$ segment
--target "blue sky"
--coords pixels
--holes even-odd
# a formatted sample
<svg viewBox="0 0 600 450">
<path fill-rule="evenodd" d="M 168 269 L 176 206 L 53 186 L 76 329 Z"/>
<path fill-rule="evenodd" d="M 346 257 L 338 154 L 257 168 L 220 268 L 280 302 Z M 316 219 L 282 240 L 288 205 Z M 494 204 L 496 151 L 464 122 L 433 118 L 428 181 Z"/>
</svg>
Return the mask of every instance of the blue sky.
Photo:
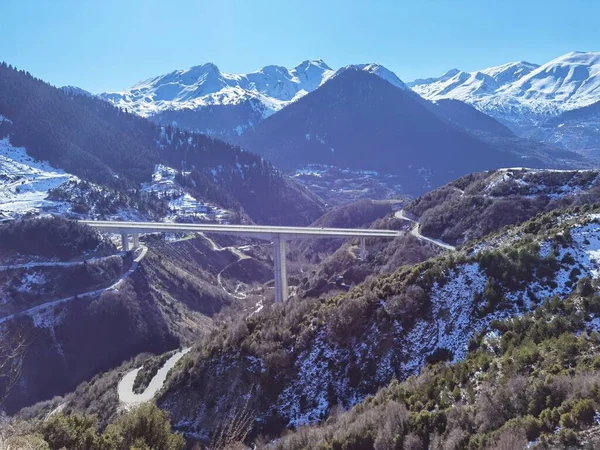
<svg viewBox="0 0 600 450">
<path fill-rule="evenodd" d="M 350 63 L 375 62 L 385 65 L 406 82 L 419 77 L 436 76 L 453 67 L 472 70 L 518 60 L 542 63 L 572 50 L 600 51 L 600 2 L 593 0 L 453 0 L 374 0 L 368 1 L 312 0 L 0 0 L 0 58 L 55 85 L 75 85 L 94 92 L 125 89 L 138 81 L 177 69 L 214 61 L 223 72 L 242 73 L 252 71 L 271 63 L 291 67 L 303 60 L 322 58 L 334 69 Z"/>
</svg>

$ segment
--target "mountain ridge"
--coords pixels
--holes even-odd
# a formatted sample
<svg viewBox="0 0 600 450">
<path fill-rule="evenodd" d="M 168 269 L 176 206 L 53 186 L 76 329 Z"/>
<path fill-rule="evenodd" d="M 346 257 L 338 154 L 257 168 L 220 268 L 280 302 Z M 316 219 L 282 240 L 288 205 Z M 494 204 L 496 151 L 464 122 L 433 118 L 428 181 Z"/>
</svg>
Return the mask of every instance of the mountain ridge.
<svg viewBox="0 0 600 450">
<path fill-rule="evenodd" d="M 290 69 L 275 65 L 268 65 L 256 71 L 245 74 L 231 74 L 222 72 L 215 64 L 209 63 L 150 78 L 124 91 L 101 93 L 99 97 L 117 106 L 151 119 L 161 125 L 173 125 L 221 138 L 233 142 L 248 129 L 307 94 L 317 89 L 330 79 L 349 69 L 356 69 L 375 74 L 399 88 L 408 89 L 401 79 L 390 70 L 379 64 L 371 63 L 349 65 L 333 71 L 322 59 L 304 61 Z"/>
<path fill-rule="evenodd" d="M 514 128 L 522 127 L 518 122 L 523 121 L 529 124 L 536 125 L 563 112 L 587 106 L 597 101 L 600 94 L 600 52 L 570 52 L 541 65 L 534 64 L 523 61 L 509 63 L 472 72 L 457 72 L 450 77 L 446 76 L 416 81 L 410 84 L 411 88 L 424 97 L 431 100 L 449 98 L 465 101 Z"/>
</svg>

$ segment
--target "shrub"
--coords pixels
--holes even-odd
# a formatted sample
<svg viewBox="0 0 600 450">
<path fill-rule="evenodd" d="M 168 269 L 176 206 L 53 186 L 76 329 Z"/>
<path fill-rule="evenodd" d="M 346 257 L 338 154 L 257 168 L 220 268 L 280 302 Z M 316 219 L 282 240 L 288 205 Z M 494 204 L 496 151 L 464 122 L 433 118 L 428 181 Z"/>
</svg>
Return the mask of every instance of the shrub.
<svg viewBox="0 0 600 450">
<path fill-rule="evenodd" d="M 411 434 L 407 435 L 404 441 L 403 449 L 406 450 L 424 450 L 424 446 L 422 440 L 418 435 L 414 434 Z"/>
<path fill-rule="evenodd" d="M 413 324 L 415 319 L 423 315 L 423 312 L 427 310 L 429 306 L 429 300 L 426 292 L 420 285 L 409 285 L 403 293 L 394 295 L 386 301 L 385 306 L 386 311 L 392 316 L 400 320 L 405 326 L 409 326 Z"/>
<path fill-rule="evenodd" d="M 589 277 L 585 277 L 580 280 L 577 284 L 577 292 L 581 295 L 585 297 L 592 296 L 595 292 L 591 279 Z"/>
<path fill-rule="evenodd" d="M 580 428 L 591 425 L 594 421 L 594 417 L 596 410 L 595 404 L 592 400 L 588 399 L 579 399 L 574 405 L 572 410 L 572 414 L 576 425 Z"/>
<path fill-rule="evenodd" d="M 75 415 L 65 416 L 61 414 L 54 414 L 41 424 L 41 434 L 49 446 L 51 450 L 70 449 L 94 450 L 100 447 L 100 438 L 97 434 L 97 423 L 95 419 L 91 417 L 74 414 Z"/>
<path fill-rule="evenodd" d="M 75 414 L 67 416 L 60 413 L 52 415 L 40 425 L 40 434 L 51 450 L 73 449 L 80 450 L 120 450 L 125 449 L 148 450 L 182 450 L 184 446 L 184 438 L 171 432 L 171 428 L 167 415 L 153 404 L 145 404 L 120 417 L 109 426 L 103 434 L 98 434 L 98 424 L 94 417 Z"/>
<path fill-rule="evenodd" d="M 523 450 L 527 448 L 527 439 L 523 430 L 515 429 L 512 427 L 505 427 L 492 441 L 485 450 Z"/>
<path fill-rule="evenodd" d="M 328 335 L 333 341 L 344 342 L 360 336 L 364 327 L 366 319 L 368 304 L 366 300 L 358 298 L 353 298 L 342 301 L 337 308 L 333 308 L 329 315 L 327 325 L 327 331 Z"/>
<path fill-rule="evenodd" d="M 182 436 L 171 433 L 171 426 L 166 414 L 153 404 L 144 404 L 135 409 L 130 413 L 120 417 L 112 424 L 107 429 L 105 434 L 110 441 L 116 443 L 117 448 L 137 448 L 141 449 L 182 450 L 184 446 L 185 442 Z"/>
<path fill-rule="evenodd" d="M 453 352 L 445 348 L 436 348 L 431 354 L 426 357 L 426 362 L 429 364 L 435 364 L 440 362 L 451 361 L 453 358 Z"/>
</svg>

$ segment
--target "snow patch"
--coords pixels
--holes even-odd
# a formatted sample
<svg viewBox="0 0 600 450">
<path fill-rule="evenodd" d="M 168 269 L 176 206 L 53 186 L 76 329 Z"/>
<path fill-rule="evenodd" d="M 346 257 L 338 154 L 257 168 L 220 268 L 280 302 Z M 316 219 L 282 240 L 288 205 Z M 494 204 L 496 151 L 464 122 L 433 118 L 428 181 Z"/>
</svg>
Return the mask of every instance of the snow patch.
<svg viewBox="0 0 600 450">
<path fill-rule="evenodd" d="M 45 161 L 38 161 L 28 155 L 24 147 L 12 147 L 8 138 L 0 139 L 0 213 L 10 217 L 17 217 L 29 213 L 56 213 L 61 214 L 67 212 L 70 208 L 69 203 L 61 201 L 53 201 L 47 199 L 49 191 L 60 186 L 69 181 L 78 181 L 77 177 L 55 168 Z"/>
</svg>

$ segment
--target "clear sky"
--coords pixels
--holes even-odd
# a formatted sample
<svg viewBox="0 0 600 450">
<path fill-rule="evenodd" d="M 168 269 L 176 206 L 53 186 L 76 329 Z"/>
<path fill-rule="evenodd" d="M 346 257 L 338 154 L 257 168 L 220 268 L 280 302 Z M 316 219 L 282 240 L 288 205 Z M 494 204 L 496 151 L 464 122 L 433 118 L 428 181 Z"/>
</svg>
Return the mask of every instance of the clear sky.
<svg viewBox="0 0 600 450">
<path fill-rule="evenodd" d="M 572 50 L 600 51 L 600 0 L 344 0 L 0 0 L 0 59 L 58 86 L 75 85 L 94 92 L 125 89 L 138 81 L 178 69 L 213 61 L 223 72 L 240 73 L 251 72 L 271 63 L 292 67 L 303 60 L 322 58 L 334 69 L 351 63 L 376 62 L 390 68 L 405 82 L 420 77 L 436 76 L 451 68 L 473 70 L 517 60 L 542 63 Z"/>
</svg>

